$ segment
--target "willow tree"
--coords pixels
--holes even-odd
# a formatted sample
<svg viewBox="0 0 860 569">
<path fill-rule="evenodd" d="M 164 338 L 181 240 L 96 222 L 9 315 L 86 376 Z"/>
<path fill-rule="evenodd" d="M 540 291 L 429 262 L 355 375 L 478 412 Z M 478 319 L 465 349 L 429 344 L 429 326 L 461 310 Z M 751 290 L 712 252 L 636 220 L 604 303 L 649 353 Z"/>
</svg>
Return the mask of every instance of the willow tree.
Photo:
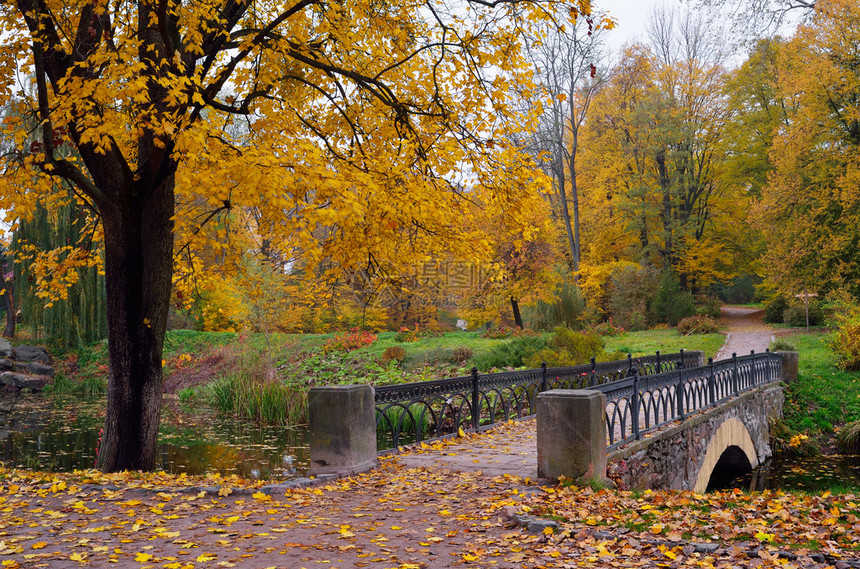
<svg viewBox="0 0 860 569">
<path fill-rule="evenodd" d="M 22 115 L 38 120 L 37 140 L 26 145 L 28 121 L 7 120 L 2 128 L 19 143 L 16 152 L 5 156 L 0 205 L 11 218 L 28 215 L 35 201 L 50 199 L 59 179 L 73 185 L 79 199 L 98 215 L 103 233 L 110 362 L 106 423 L 97 464 L 101 470 L 152 469 L 155 463 L 162 386 L 161 357 L 171 291 L 175 232 L 194 237 L 205 219 L 255 206 L 302 251 L 305 263 L 338 267 L 417 261 L 442 252 L 472 258 L 490 250 L 489 237 L 470 230 L 471 218 L 484 212 L 499 213 L 507 226 L 520 230 L 521 212 L 535 193 L 526 159 L 506 144 L 511 104 L 505 97 L 525 67 L 518 40 L 523 29 L 558 8 L 545 0 L 470 0 L 453 6 L 443 1 L 289 0 L 283 3 L 254 0 L 11 0 L 0 5 L 4 31 L 0 98 L 14 99 Z"/>
</svg>

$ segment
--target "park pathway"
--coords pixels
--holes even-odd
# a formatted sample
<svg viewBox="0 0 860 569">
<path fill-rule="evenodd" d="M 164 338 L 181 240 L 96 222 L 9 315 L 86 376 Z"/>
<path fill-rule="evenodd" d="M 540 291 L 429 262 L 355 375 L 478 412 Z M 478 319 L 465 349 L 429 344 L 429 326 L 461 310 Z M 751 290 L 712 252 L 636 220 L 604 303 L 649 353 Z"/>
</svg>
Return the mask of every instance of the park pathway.
<svg viewBox="0 0 860 569">
<path fill-rule="evenodd" d="M 729 306 L 723 306 L 721 310 L 721 323 L 726 328 L 727 340 L 714 359 L 718 360 L 730 358 L 734 352 L 739 356 L 746 355 L 753 350 L 758 353 L 766 350 L 773 339 L 774 329 L 763 322 L 763 310 L 754 308 Z"/>
</svg>

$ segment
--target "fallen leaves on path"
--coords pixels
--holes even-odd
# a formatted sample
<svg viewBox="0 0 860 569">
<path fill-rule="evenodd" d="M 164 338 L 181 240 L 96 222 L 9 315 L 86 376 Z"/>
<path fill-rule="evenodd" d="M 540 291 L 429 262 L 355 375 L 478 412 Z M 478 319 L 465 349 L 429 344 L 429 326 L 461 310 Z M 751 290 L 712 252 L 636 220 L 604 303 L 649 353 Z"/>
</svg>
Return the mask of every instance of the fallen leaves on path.
<svg viewBox="0 0 860 569">
<path fill-rule="evenodd" d="M 545 486 L 511 475 L 493 477 L 431 469 L 406 469 L 394 458 L 388 458 L 372 473 L 325 482 L 310 488 L 272 490 L 234 477 L 194 477 L 131 473 L 104 475 L 93 471 L 55 474 L 0 468 L 0 569 L 23 567 L 114 567 L 184 569 L 227 567 L 433 569 L 447 567 L 551 568 L 596 567 L 824 567 L 860 557 L 860 497 L 852 495 L 805 495 L 770 492 L 749 494 L 736 491 L 703 495 L 681 492 L 624 492 L 559 485 Z"/>
</svg>

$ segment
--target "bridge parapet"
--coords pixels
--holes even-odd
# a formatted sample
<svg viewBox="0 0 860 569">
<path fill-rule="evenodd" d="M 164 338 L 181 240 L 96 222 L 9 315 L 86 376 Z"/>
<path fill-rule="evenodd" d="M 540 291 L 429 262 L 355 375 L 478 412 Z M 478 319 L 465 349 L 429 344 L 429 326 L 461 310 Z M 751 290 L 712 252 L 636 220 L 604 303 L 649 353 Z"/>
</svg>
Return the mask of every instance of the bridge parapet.
<svg viewBox="0 0 860 569">
<path fill-rule="evenodd" d="M 662 428 L 677 421 L 684 421 L 688 416 L 722 404 L 730 399 L 756 387 L 782 379 L 785 356 L 767 351 L 762 354 L 752 353 L 739 357 L 734 353 L 732 358 L 715 362 L 709 358 L 707 365 L 689 368 L 680 368 L 663 373 L 645 376 L 635 373 L 626 379 L 592 387 L 604 394 L 607 400 L 606 416 L 608 444 L 611 449 L 641 438 L 645 433 Z"/>
<path fill-rule="evenodd" d="M 746 469 L 755 468 L 772 454 L 769 442 L 769 423 L 781 416 L 784 398 L 782 387 L 777 383 L 770 383 L 758 387 L 722 404 L 657 433 L 652 438 L 639 440 L 609 451 L 607 455 L 607 476 L 622 488 L 654 488 L 692 490 L 704 493 L 721 458 L 738 457 L 746 459 Z"/>
<path fill-rule="evenodd" d="M 607 460 L 609 476 L 624 487 L 693 489 L 704 491 L 714 466 L 706 461 L 718 462 L 729 447 L 733 448 L 729 457 L 745 458 L 749 469 L 771 455 L 768 430 L 770 421 L 782 414 L 783 394 L 779 381 L 796 369 L 797 356 L 794 352 L 752 354 L 715 362 L 710 360 L 706 366 L 673 370 L 665 373 L 642 377 L 637 374 L 619 381 L 597 386 L 587 391 L 566 392 L 572 394 L 602 393 L 606 398 L 605 430 L 608 446 Z M 542 431 L 552 429 L 550 422 L 554 420 L 549 414 L 542 415 L 538 406 L 538 456 L 553 454 L 543 444 L 560 446 L 563 453 L 574 452 L 578 445 L 588 448 L 583 442 L 594 428 L 584 424 L 575 424 L 584 421 L 583 415 L 571 415 L 575 436 L 564 440 L 539 436 Z M 593 475 L 594 467 L 573 471 L 539 470 L 539 474 L 552 478 L 561 475 L 575 479 Z M 538 399 L 562 392 L 550 392 L 539 394 Z M 734 421 L 721 429 L 729 418 Z"/>
</svg>

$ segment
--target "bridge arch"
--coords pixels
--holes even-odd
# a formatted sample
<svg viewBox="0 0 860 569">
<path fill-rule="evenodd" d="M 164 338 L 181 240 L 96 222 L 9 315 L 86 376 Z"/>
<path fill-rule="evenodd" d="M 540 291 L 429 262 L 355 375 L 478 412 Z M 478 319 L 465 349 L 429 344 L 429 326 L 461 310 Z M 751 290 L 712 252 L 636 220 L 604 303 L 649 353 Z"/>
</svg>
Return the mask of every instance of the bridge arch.
<svg viewBox="0 0 860 569">
<path fill-rule="evenodd" d="M 752 438 L 747 428 L 742 421 L 735 417 L 731 417 L 722 423 L 711 439 L 697 477 L 693 490 L 701 494 L 706 491 L 711 477 L 722 458 L 724 464 L 727 458 L 734 463 L 746 459 L 751 469 L 758 467 L 759 461 Z"/>
</svg>

